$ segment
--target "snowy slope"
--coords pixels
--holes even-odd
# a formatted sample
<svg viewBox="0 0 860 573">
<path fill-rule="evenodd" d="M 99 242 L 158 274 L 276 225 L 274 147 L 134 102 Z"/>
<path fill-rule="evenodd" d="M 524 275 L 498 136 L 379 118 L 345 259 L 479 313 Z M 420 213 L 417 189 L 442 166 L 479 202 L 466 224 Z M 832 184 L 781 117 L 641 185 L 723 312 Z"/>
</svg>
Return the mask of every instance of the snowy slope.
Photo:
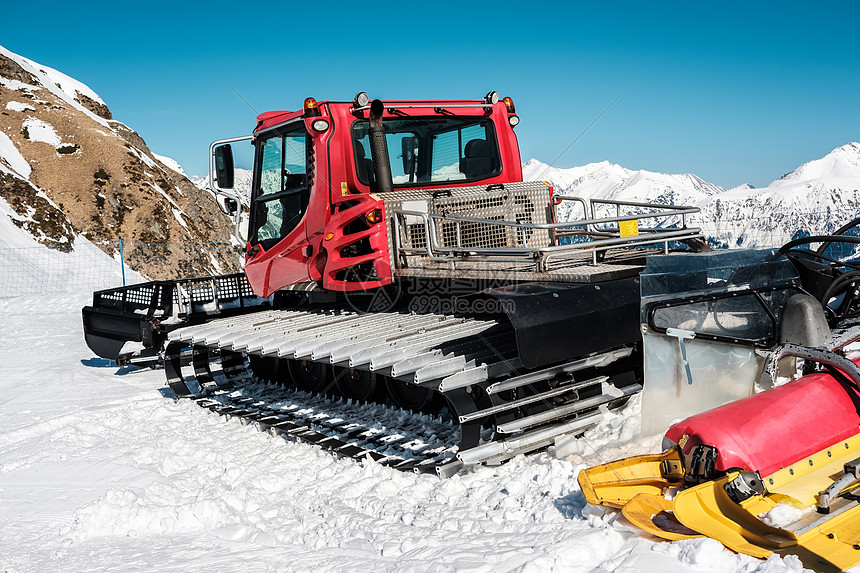
<svg viewBox="0 0 860 573">
<path fill-rule="evenodd" d="M 523 457 L 497 468 L 477 468 L 445 480 L 383 468 L 376 463 L 341 460 L 317 448 L 269 435 L 214 415 L 188 401 L 174 401 L 160 370 L 118 368 L 92 354 L 83 341 L 79 309 L 91 299 L 89 290 L 65 295 L 0 298 L 0 361 L 2 365 L 0 413 L 0 567 L 5 571 L 247 571 L 252 562 L 254 571 L 465 571 L 764 572 L 801 571 L 797 558 L 759 560 L 727 551 L 716 541 L 705 539 L 672 543 L 654 542 L 624 523 L 616 511 L 586 506 L 575 477 L 581 468 L 627 455 L 657 450 L 660 437 L 638 438 L 639 399 L 567 448 L 574 454 L 559 460 L 548 453 Z M 0 216 L 0 243 L 37 247 L 29 236 Z"/>
<path fill-rule="evenodd" d="M 26 298 L 0 300 L 2 321 L 16 333 L 0 346 L 0 358 L 6 366 L 2 384 L 7 398 L 0 407 L 0 528 L 5 532 L 0 564 L 5 571 L 158 570 L 244 570 L 251 561 L 259 571 L 740 571 L 799 571 L 797 559 L 760 561 L 733 554 L 711 540 L 656 544 L 622 523 L 617 512 L 586 506 L 574 478 L 582 466 L 657 447 L 657 441 L 633 439 L 637 406 L 627 410 L 628 421 L 616 415 L 588 441 L 582 439 L 584 455 L 560 461 L 545 454 L 516 460 L 499 468 L 482 468 L 442 481 L 434 476 L 407 474 L 368 463 L 340 460 L 312 446 L 285 441 L 218 417 L 189 402 L 171 400 L 160 371 L 116 369 L 93 357 L 82 342 L 77 308 L 88 299 L 85 293 L 50 300 Z M 36 362 L 19 358 L 33 353 L 50 358 Z M 608 446 L 616 438 L 623 447 Z"/>
<path fill-rule="evenodd" d="M 787 185 L 812 181 L 820 181 L 830 185 L 841 184 L 844 179 L 855 179 L 860 173 L 860 143 L 849 143 L 835 150 L 823 158 L 806 163 L 794 171 L 774 181 L 771 185 L 776 186 Z"/>
<path fill-rule="evenodd" d="M 15 61 L 28 73 L 39 80 L 40 86 L 45 88 L 64 102 L 103 126 L 109 128 L 108 120 L 102 116 L 110 114 L 96 114 L 92 109 L 106 108 L 104 101 L 90 88 L 81 82 L 70 77 L 55 69 L 42 65 L 27 58 L 13 53 L 0 45 L 0 55 Z M 0 83 L 3 87 L 13 90 L 18 90 L 30 86 L 18 80 L 1 78 Z"/>
</svg>

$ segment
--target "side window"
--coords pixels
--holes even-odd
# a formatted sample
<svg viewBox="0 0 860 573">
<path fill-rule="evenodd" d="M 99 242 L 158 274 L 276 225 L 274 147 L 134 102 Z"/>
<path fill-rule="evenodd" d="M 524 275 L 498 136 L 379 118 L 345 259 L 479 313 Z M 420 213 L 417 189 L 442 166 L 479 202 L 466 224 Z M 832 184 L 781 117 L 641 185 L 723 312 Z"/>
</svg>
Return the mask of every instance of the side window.
<svg viewBox="0 0 860 573">
<path fill-rule="evenodd" d="M 260 173 L 261 177 L 259 195 L 267 195 L 278 193 L 282 190 L 281 183 L 281 176 L 283 161 L 283 138 L 275 137 L 261 142 L 260 147 L 262 156 Z"/>
<path fill-rule="evenodd" d="M 754 343 L 771 343 L 776 335 L 776 327 L 772 314 L 765 309 L 761 300 L 755 294 L 742 294 L 735 296 L 730 296 L 663 307 L 654 309 L 650 322 L 653 329 L 658 332 L 664 332 L 671 327 L 691 331 L 704 338 L 737 342 L 742 341 Z M 782 301 L 787 295 L 787 291 L 782 291 L 776 294 Z M 766 302 L 774 297 L 769 296 L 762 299 Z"/>
<path fill-rule="evenodd" d="M 259 167 L 259 180 L 255 189 L 251 221 L 252 232 L 249 241 L 253 244 L 260 244 L 267 250 L 296 228 L 302 220 L 309 201 L 309 188 L 310 182 L 307 172 L 307 158 L 308 150 L 307 135 L 302 124 L 298 124 L 288 131 L 275 133 L 257 142 L 257 160 Z"/>
</svg>

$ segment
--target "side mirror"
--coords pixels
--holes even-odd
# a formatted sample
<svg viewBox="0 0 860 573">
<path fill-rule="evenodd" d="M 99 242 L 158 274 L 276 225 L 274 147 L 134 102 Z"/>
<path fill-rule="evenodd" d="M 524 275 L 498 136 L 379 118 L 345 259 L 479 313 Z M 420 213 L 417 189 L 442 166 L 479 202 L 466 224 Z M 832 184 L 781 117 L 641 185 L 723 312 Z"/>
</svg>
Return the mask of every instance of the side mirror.
<svg viewBox="0 0 860 573">
<path fill-rule="evenodd" d="M 216 198 L 219 206 L 224 213 L 232 217 L 237 213 L 239 208 L 238 203 L 235 199 L 222 194 L 218 194 Z"/>
<path fill-rule="evenodd" d="M 215 169 L 216 185 L 213 185 L 213 189 L 232 189 L 234 186 L 234 164 L 232 150 L 230 144 L 226 144 L 214 148 Z"/>
</svg>

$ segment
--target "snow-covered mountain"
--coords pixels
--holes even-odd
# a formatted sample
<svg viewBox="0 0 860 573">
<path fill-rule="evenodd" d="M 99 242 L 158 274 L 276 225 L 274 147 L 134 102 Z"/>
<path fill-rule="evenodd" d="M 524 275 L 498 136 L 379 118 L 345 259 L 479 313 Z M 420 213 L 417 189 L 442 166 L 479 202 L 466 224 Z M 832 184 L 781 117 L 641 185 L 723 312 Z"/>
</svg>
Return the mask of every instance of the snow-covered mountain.
<svg viewBox="0 0 860 573">
<path fill-rule="evenodd" d="M 523 165 L 524 180 L 549 180 L 559 193 L 580 196 L 587 199 L 594 198 L 635 201 L 652 201 L 664 204 L 697 204 L 714 194 L 722 193 L 724 189 L 691 174 L 672 175 L 641 170 L 633 171 L 607 161 L 566 169 L 553 168 L 535 159 L 531 159 Z"/>
<path fill-rule="evenodd" d="M 763 188 L 756 188 L 746 185 L 727 190 L 691 174 L 666 174 L 631 170 L 606 162 L 565 169 L 552 168 L 533 158 L 524 164 L 524 178 L 546 180 L 552 183 L 558 193 L 582 197 L 695 206 L 701 208 L 701 213 L 690 218 L 690 224 L 702 227 L 714 246 L 733 247 L 778 246 L 797 236 L 829 233 L 860 214 L 860 143 L 850 143 L 836 149 L 824 157 L 806 163 Z M 559 211 L 565 221 L 582 215 L 577 206 L 564 204 Z"/>
<path fill-rule="evenodd" d="M 73 249 L 76 238 L 82 236 L 99 245 L 121 238 L 132 248 L 126 249 L 125 258 L 141 270 L 148 264 L 149 253 L 136 250 L 134 244 L 230 241 L 232 227 L 228 218 L 221 213 L 212 197 L 192 184 L 174 160 L 153 153 L 133 129 L 114 119 L 106 104 L 93 90 L 73 78 L 0 47 L 0 200 L 8 205 L 3 214 L 48 246 L 66 245 Z M 182 259 L 182 253 L 171 253 L 170 259 Z"/>
<path fill-rule="evenodd" d="M 855 181 L 860 171 L 860 142 L 847 144 L 833 151 L 824 157 L 804 164 L 793 172 L 787 174 L 775 181 L 770 185 L 777 186 L 816 181 L 820 182 L 841 183 L 846 179 Z"/>
<path fill-rule="evenodd" d="M 827 234 L 860 215 L 860 143 L 849 143 L 833 151 L 824 157 L 804 164 L 761 189 L 739 187 L 710 197 L 700 205 L 702 225 L 714 239 L 729 247 L 752 246 L 777 246 L 799 236 Z"/>
</svg>

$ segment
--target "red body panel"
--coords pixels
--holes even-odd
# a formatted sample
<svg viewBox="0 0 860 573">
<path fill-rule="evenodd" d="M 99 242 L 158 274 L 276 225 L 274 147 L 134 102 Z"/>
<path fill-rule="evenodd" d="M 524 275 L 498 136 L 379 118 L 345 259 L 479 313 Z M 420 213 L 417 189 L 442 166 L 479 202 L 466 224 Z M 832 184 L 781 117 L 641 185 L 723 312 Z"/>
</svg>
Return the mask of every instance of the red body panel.
<svg viewBox="0 0 860 573">
<path fill-rule="evenodd" d="M 247 260 L 244 269 L 245 274 L 254 291 L 258 296 L 267 297 L 278 290 L 288 285 L 309 281 L 308 260 L 305 250 L 308 244 L 304 224 L 299 224 L 293 231 L 273 248 L 266 252 L 262 251 Z"/>
<path fill-rule="evenodd" d="M 318 103 L 319 115 L 304 117 L 304 111 L 271 111 L 259 115 L 255 133 L 302 118 L 311 137 L 313 167 L 310 200 L 302 221 L 289 235 L 265 252 L 254 246 L 257 252 L 246 260 L 245 273 L 256 295 L 267 296 L 286 286 L 309 281 L 321 281 L 324 288 L 342 291 L 366 290 L 390 284 L 393 280 L 393 271 L 388 249 L 388 231 L 385 218 L 364 232 L 344 234 L 345 225 L 375 209 L 382 209 L 382 202 L 370 194 L 370 188 L 359 180 L 353 155 L 351 128 L 353 122 L 367 118 L 367 112 L 350 112 L 354 102 L 323 101 Z M 409 115 L 436 116 L 435 106 L 444 109 L 446 105 L 467 104 L 475 106 L 454 109 L 458 116 L 488 116 L 494 124 L 502 165 L 500 174 L 478 181 L 416 185 L 415 188 L 432 188 L 516 182 L 522 181 L 522 169 L 517 140 L 508 121 L 510 114 L 502 101 L 486 111 L 476 100 L 455 100 L 410 102 L 387 100 L 385 105 L 431 104 L 435 107 L 409 109 Z M 373 251 L 356 256 L 346 256 L 342 249 L 365 238 Z M 312 121 L 325 118 L 330 127 L 321 134 L 312 129 Z M 354 276 L 367 275 L 367 265 L 372 264 L 376 277 L 371 280 L 355 280 Z M 400 117 L 386 109 L 384 118 Z M 351 272 L 359 265 L 363 265 L 361 271 Z M 342 280 L 344 276 L 352 276 L 352 280 Z"/>
<path fill-rule="evenodd" d="M 852 388 L 853 397 L 830 375 L 816 372 L 784 385 L 690 417 L 671 427 L 665 437 L 682 446 L 684 454 L 688 455 L 697 444 L 715 446 L 719 453 L 714 467 L 719 471 L 740 468 L 758 472 L 763 477 L 857 433 L 860 422 L 856 400 L 860 400 L 857 390 Z"/>
</svg>

